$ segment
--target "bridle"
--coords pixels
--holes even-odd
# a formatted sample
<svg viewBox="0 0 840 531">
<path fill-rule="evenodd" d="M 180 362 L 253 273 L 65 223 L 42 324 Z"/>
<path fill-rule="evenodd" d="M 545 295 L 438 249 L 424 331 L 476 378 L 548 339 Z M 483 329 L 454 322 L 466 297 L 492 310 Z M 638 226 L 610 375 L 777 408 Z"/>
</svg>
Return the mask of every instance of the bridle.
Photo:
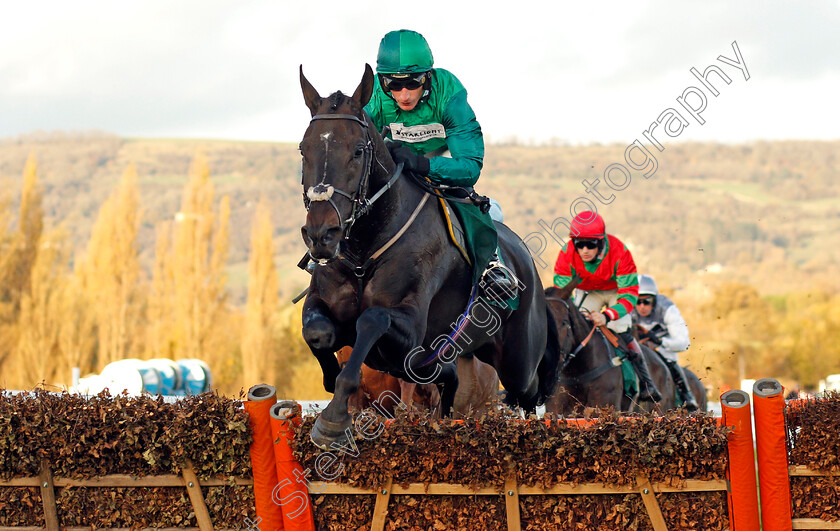
<svg viewBox="0 0 840 531">
<path fill-rule="evenodd" d="M 563 359 L 560 365 L 559 370 L 558 382 L 564 386 L 585 384 L 598 378 L 615 367 L 620 366 L 621 361 L 619 357 L 610 356 L 609 361 L 600 366 L 593 369 L 582 375 L 575 377 L 567 377 L 563 376 L 564 372 L 577 356 L 587 345 L 593 336 L 597 327 L 594 325 L 584 340 L 579 343 L 578 346 Z M 573 338 L 570 340 L 566 339 L 568 344 L 575 340 L 573 330 L 571 319 L 571 309 L 567 300 L 557 297 L 546 297 L 546 301 L 555 301 L 560 302 L 566 307 L 567 313 L 563 324 L 568 330 L 567 338 Z M 610 346 L 605 336 L 601 335 L 609 348 Z"/>
<path fill-rule="evenodd" d="M 306 190 L 303 194 L 304 206 L 308 212 L 312 202 L 323 201 L 328 201 L 336 213 L 344 240 L 349 239 L 351 230 L 356 221 L 370 211 L 371 206 L 392 186 L 401 175 L 403 164 L 398 164 L 394 173 L 386 184 L 369 199 L 367 197 L 370 175 L 372 170 L 373 156 L 373 141 L 370 134 L 368 122 L 352 114 L 318 114 L 313 116 L 310 123 L 319 120 L 349 120 L 357 123 L 361 126 L 365 136 L 365 144 L 362 149 L 364 157 L 363 164 L 364 172 L 355 193 L 351 194 L 325 182 L 327 175 L 327 162 L 325 158 L 324 172 L 320 182 Z M 351 203 L 352 207 L 350 215 L 346 220 L 342 218 L 341 213 L 333 198 L 333 194 L 338 194 L 348 199 Z M 327 145 L 331 132 L 321 135 Z"/>
<path fill-rule="evenodd" d="M 316 120 L 349 120 L 360 124 L 365 135 L 364 156 L 364 173 L 355 194 L 350 194 L 325 182 L 327 175 L 327 158 L 325 158 L 324 172 L 321 181 L 304 192 L 304 206 L 308 212 L 313 201 L 328 201 L 337 214 L 344 242 L 349 240 L 351 230 L 356 221 L 369 212 L 372 205 L 387 192 L 401 176 L 404 164 L 398 163 L 393 174 L 385 184 L 372 197 L 367 198 L 370 175 L 374 159 L 384 171 L 388 171 L 373 155 L 373 142 L 367 121 L 351 114 L 319 114 L 313 116 L 310 123 Z M 337 259 L 340 263 L 353 272 L 357 279 L 358 286 L 357 299 L 357 311 L 361 309 L 364 280 L 368 270 L 382 254 L 397 242 L 413 223 L 429 198 L 429 194 L 425 192 L 422 198 L 404 225 L 383 245 L 364 260 L 358 260 L 342 252 L 330 259 L 318 259 L 317 263 L 323 266 Z M 341 213 L 333 199 L 335 192 L 351 201 L 352 207 L 350 215 L 346 220 L 342 219 Z M 331 132 L 321 134 L 327 146 Z"/>
</svg>

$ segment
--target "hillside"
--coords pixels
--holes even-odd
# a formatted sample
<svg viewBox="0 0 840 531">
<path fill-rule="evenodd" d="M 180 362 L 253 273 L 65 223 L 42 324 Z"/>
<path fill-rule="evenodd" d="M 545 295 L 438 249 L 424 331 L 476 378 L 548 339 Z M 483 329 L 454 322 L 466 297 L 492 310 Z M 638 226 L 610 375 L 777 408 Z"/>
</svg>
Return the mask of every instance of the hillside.
<svg viewBox="0 0 840 531">
<path fill-rule="evenodd" d="M 547 281 L 559 247 L 540 223 L 550 226 L 560 215 L 569 218 L 569 204 L 586 193 L 581 181 L 602 178 L 597 190 L 606 198 L 615 197 L 610 205 L 597 204 L 611 231 L 632 245 L 639 267 L 668 277 L 668 285 L 688 284 L 693 274 L 711 265 L 727 277 L 759 286 L 762 292 L 787 292 L 794 287 L 785 284 L 795 278 L 797 286 L 818 284 L 840 268 L 840 188 L 834 178 L 840 142 L 762 142 L 748 145 L 676 144 L 658 155 L 659 170 L 647 180 L 637 172 L 624 190 L 611 192 L 603 181 L 603 170 L 614 162 L 623 162 L 624 146 L 548 147 L 489 145 L 478 190 L 501 200 L 507 224 L 524 238 L 539 231 L 549 244 L 539 257 Z M 98 210 L 130 162 L 136 164 L 144 216 L 140 239 L 144 263 L 150 263 L 156 223 L 175 217 L 191 159 L 200 151 L 207 155 L 218 198 L 226 193 L 232 199 L 230 281 L 235 300 L 242 301 L 251 215 L 261 194 L 275 206 L 273 216 L 278 265 L 284 276 L 284 291 L 290 293 L 306 282 L 306 276 L 295 274 L 294 265 L 304 250 L 299 231 L 304 218 L 299 181 L 299 156 L 296 145 L 229 141 L 125 139 L 104 135 L 49 135 L 0 141 L 0 181 L 11 183 L 3 188 L 16 199 L 22 170 L 28 154 L 34 151 L 44 192 L 44 205 L 49 224 L 64 224 L 77 251 L 83 250 Z M 541 238 L 533 236 L 528 243 L 536 248 Z"/>
<path fill-rule="evenodd" d="M 544 283 L 550 283 L 559 245 L 548 232 L 553 224 L 561 237 L 568 231 L 556 218 L 570 218 L 569 205 L 582 195 L 594 201 L 581 182 L 601 180 L 597 190 L 610 205 L 597 204 L 609 230 L 630 245 L 640 271 L 654 274 L 663 290 L 678 301 L 693 333 L 693 346 L 688 358 L 710 387 L 734 384 L 739 377 L 768 376 L 797 379 L 811 386 L 828 372 L 840 372 L 840 350 L 801 334 L 812 322 L 821 321 L 820 334 L 840 333 L 838 278 L 840 274 L 840 185 L 835 177 L 840 142 L 759 142 L 741 145 L 679 143 L 656 155 L 659 169 L 647 180 L 638 171 L 615 192 L 604 184 L 604 170 L 613 163 L 624 163 L 624 145 L 530 147 L 515 145 L 488 145 L 479 191 L 501 201 L 507 224 L 537 249 L 543 241 L 546 247 L 535 254 Z M 296 145 L 232 141 L 152 139 L 125 139 L 105 134 L 65 134 L 55 133 L 0 140 L 0 180 L 9 201 L 19 201 L 21 174 L 30 152 L 36 156 L 47 226 L 63 226 L 76 253 L 85 251 L 97 213 L 130 162 L 136 165 L 143 219 L 139 237 L 143 265 L 152 268 L 156 224 L 176 217 L 190 163 L 198 152 L 207 156 L 217 199 L 228 194 L 231 206 L 229 273 L 230 302 L 241 307 L 246 295 L 248 248 L 253 214 L 261 196 L 270 200 L 281 298 L 285 304 L 306 286 L 309 277 L 294 266 L 305 250 L 299 233 L 305 214 L 301 199 L 300 158 Z M 827 348 L 821 357 L 812 356 L 814 348 Z"/>
</svg>

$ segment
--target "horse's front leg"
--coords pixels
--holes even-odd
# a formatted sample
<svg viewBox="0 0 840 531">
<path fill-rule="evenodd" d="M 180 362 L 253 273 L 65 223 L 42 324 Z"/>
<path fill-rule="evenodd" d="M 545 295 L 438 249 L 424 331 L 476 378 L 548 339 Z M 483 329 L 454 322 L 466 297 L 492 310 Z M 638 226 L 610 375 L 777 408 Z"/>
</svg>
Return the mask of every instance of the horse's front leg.
<svg viewBox="0 0 840 531">
<path fill-rule="evenodd" d="M 407 346 L 406 351 L 419 342 L 425 327 L 418 324 L 416 308 L 405 306 L 394 308 L 376 306 L 367 309 L 360 315 L 356 323 L 356 340 L 350 357 L 336 379 L 334 397 L 318 418 L 310 434 L 312 442 L 323 449 L 329 449 L 333 443 L 342 445 L 352 433 L 347 433 L 352 427 L 352 418 L 348 411 L 348 399 L 359 388 L 361 367 L 373 345 L 388 333 L 389 338 L 395 339 L 401 344 Z"/>
<path fill-rule="evenodd" d="M 329 312 L 325 305 L 317 295 L 309 295 L 306 300 L 302 314 L 303 338 L 321 366 L 323 377 L 323 386 L 327 392 L 333 393 L 335 389 L 335 381 L 341 369 L 334 354 L 336 350 L 337 328 L 333 321 L 329 316 Z"/>
<path fill-rule="evenodd" d="M 456 360 L 440 364 L 441 371 L 435 380 L 440 392 L 440 408 L 442 417 L 447 417 L 451 416 L 456 394 L 458 388 L 459 382 L 457 370 L 457 358 Z"/>
</svg>

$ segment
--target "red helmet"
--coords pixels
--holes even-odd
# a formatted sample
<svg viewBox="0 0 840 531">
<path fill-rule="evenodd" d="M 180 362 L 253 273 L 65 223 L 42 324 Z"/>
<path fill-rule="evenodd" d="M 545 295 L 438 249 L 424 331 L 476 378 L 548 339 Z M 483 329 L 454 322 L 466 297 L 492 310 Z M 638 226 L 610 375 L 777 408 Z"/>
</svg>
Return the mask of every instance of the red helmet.
<svg viewBox="0 0 840 531">
<path fill-rule="evenodd" d="M 571 223 L 570 238 L 588 238 L 603 239 L 606 235 L 604 219 L 599 214 L 589 211 L 584 211 L 575 216 Z"/>
</svg>

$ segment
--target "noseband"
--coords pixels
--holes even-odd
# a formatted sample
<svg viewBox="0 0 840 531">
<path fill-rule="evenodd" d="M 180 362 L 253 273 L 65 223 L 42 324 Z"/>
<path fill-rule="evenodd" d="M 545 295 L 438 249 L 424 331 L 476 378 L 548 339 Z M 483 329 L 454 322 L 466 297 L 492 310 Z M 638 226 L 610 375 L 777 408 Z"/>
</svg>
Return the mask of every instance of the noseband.
<svg viewBox="0 0 840 531">
<path fill-rule="evenodd" d="M 325 182 L 327 175 L 327 160 L 324 164 L 324 171 L 321 181 L 304 192 L 303 197 L 305 207 L 308 212 L 312 202 L 323 201 L 328 201 L 336 212 L 344 240 L 349 239 L 351 229 L 355 222 L 369 211 L 374 202 L 380 198 L 393 184 L 399 177 L 403 167 L 402 162 L 397 166 L 393 175 L 386 184 L 369 199 L 367 197 L 369 179 L 373 160 L 373 143 L 370 133 L 368 123 L 364 120 L 352 114 L 319 114 L 313 116 L 310 123 L 316 120 L 349 120 L 358 123 L 364 132 L 366 141 L 363 148 L 364 156 L 364 171 L 356 192 L 352 195 Z M 350 216 L 345 220 L 332 197 L 336 193 L 348 199 L 352 205 Z M 322 135 L 326 143 L 332 132 L 328 132 Z"/>
</svg>

